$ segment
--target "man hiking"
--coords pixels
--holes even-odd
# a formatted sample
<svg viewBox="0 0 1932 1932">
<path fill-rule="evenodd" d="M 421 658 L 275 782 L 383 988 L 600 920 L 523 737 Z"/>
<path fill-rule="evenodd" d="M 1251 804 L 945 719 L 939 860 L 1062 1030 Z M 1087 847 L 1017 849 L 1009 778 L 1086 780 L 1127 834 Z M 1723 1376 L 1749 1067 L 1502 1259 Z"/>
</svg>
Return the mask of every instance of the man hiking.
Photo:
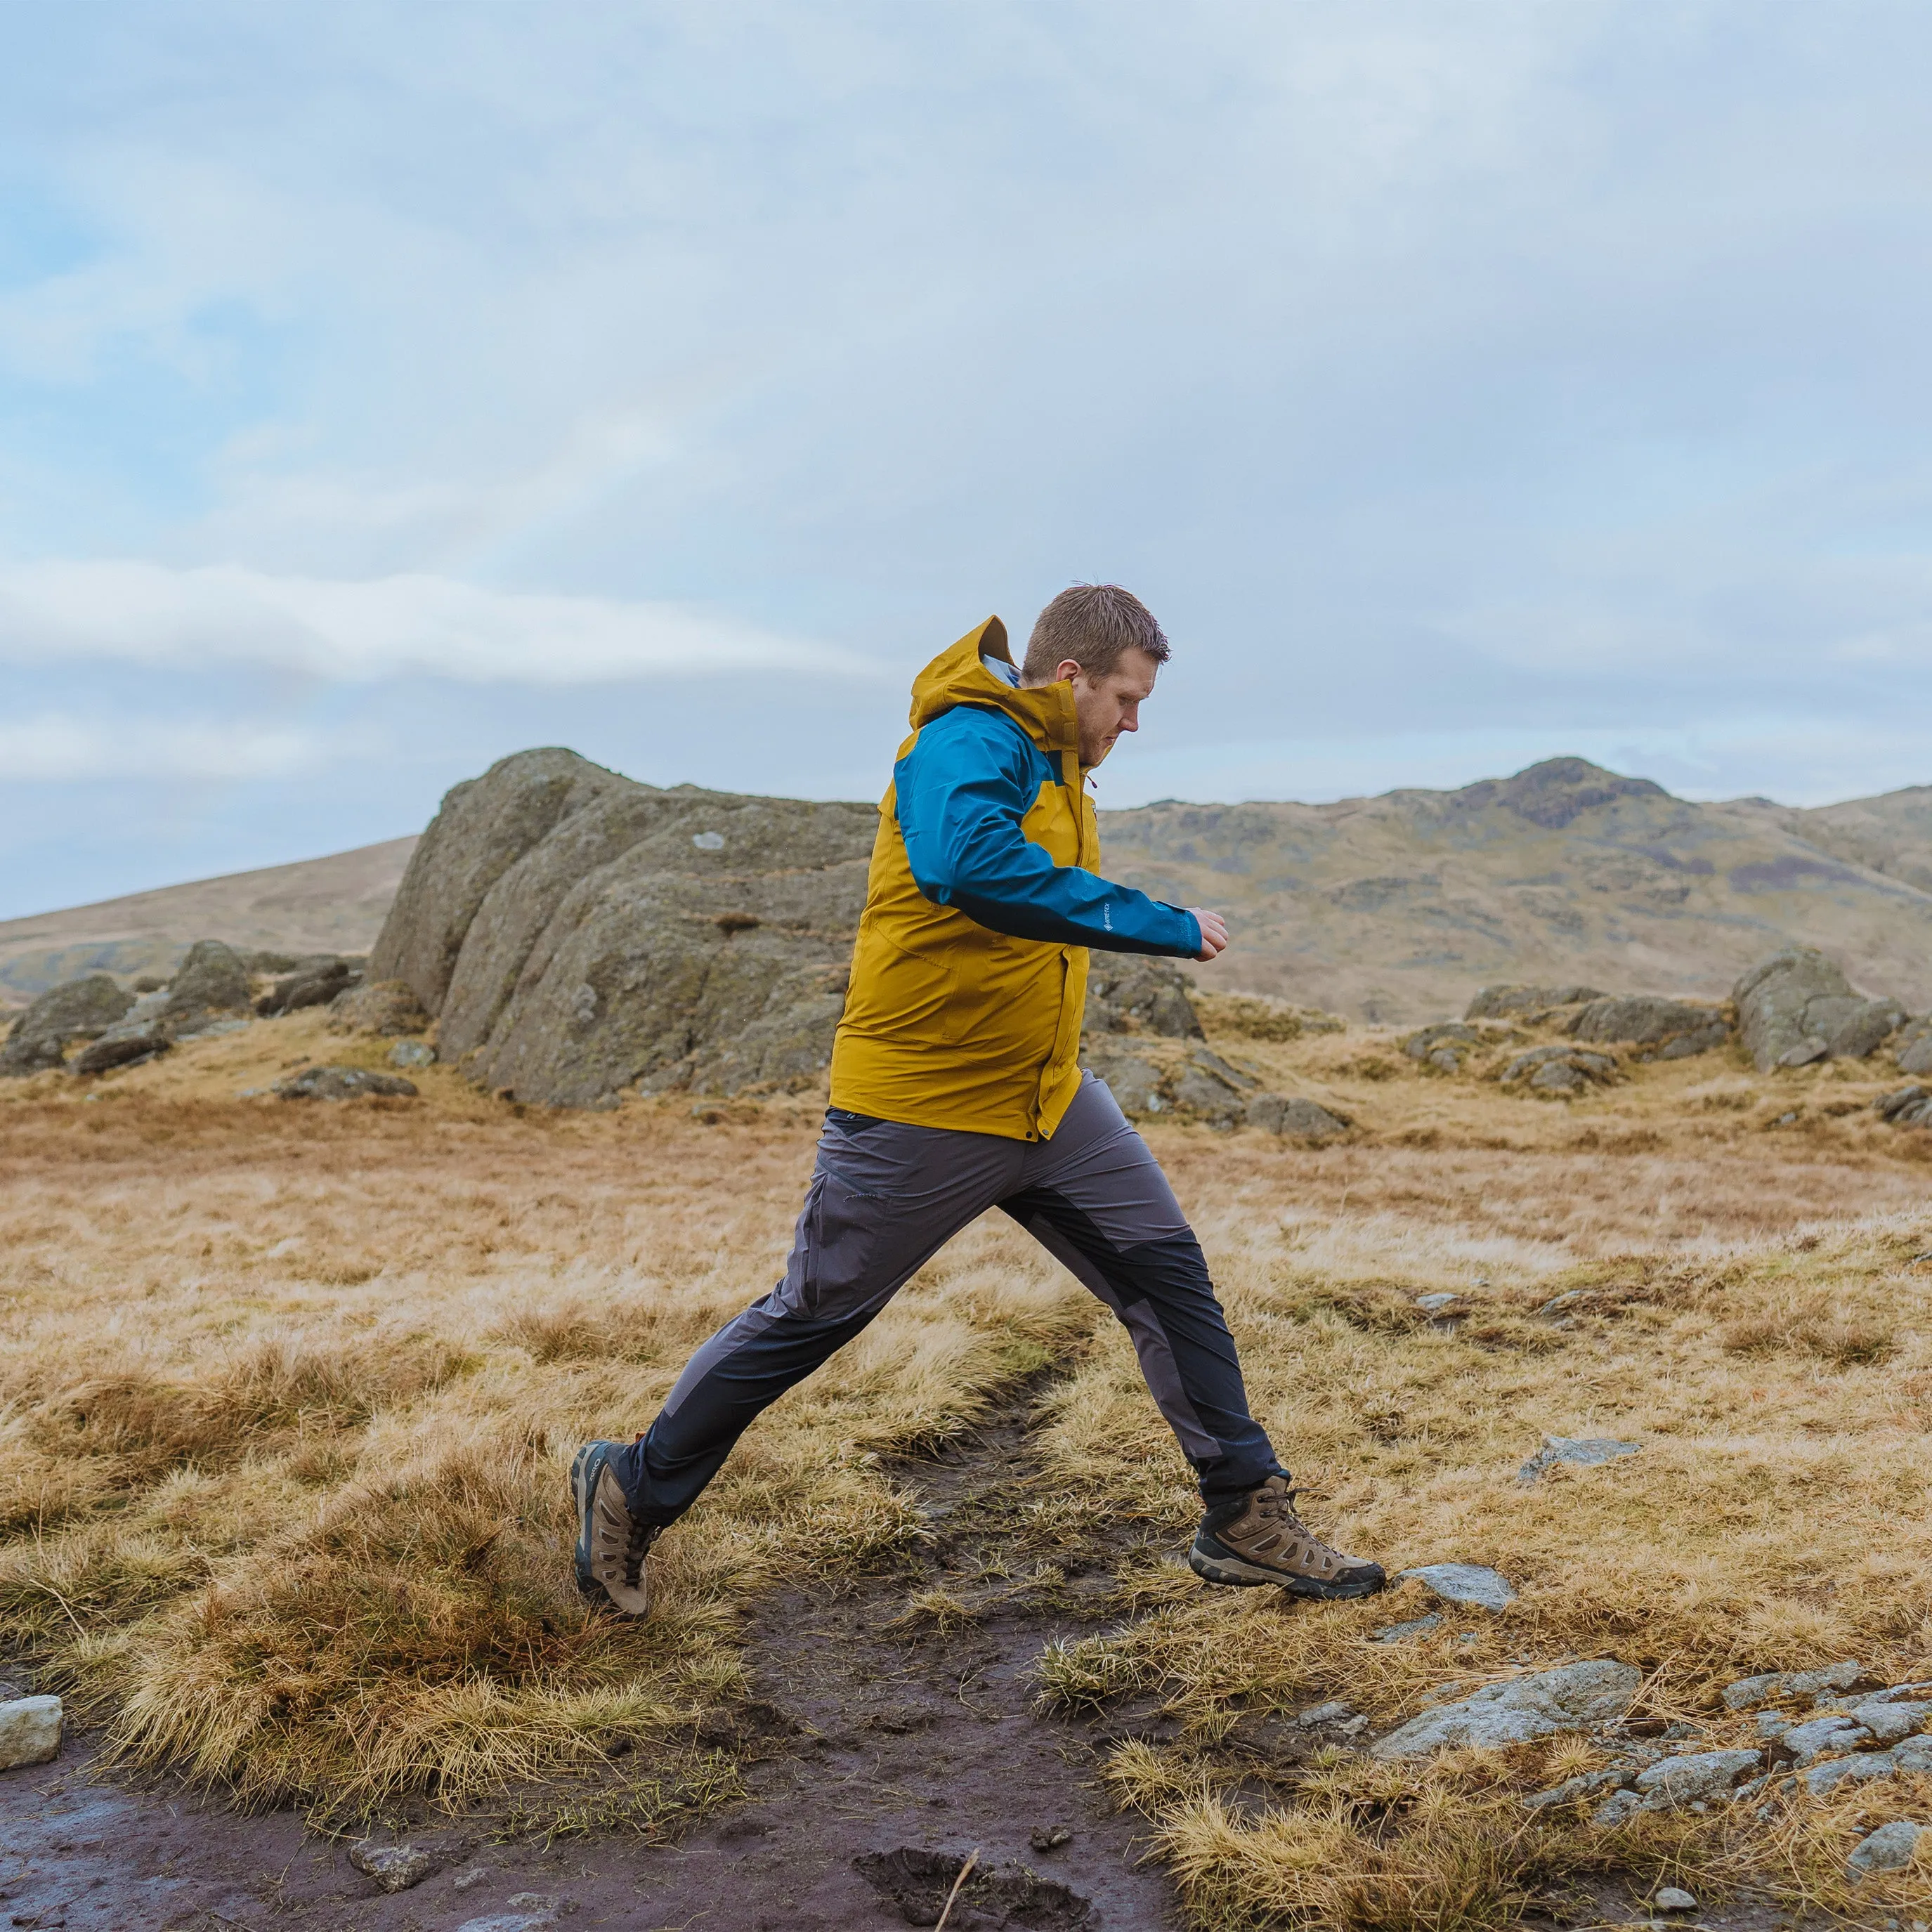
<svg viewBox="0 0 1932 1932">
<path fill-rule="evenodd" d="M 831 1072 L 830 1106 L 784 1280 L 698 1349 L 649 1430 L 633 1443 L 591 1442 L 573 1462 L 578 1584 L 586 1597 L 631 1616 L 647 1610 L 646 1556 L 660 1532 L 688 1510 L 755 1417 L 862 1330 L 924 1262 L 958 1230 L 995 1205 L 1027 1229 L 1114 1312 L 1132 1336 L 1149 1389 L 1197 1474 L 1206 1510 L 1189 1562 L 1211 1583 L 1280 1586 L 1304 1598 L 1359 1598 L 1383 1587 L 1382 1568 L 1330 1549 L 1298 1520 L 1288 1475 L 1248 1407 L 1236 1352 L 1199 1246 L 1157 1163 L 1104 1084 L 1078 1066 L 1089 948 L 1211 961 L 1228 943 L 1219 915 L 1172 907 L 1099 877 L 1097 824 L 1084 778 L 1137 720 L 1171 648 L 1150 612 L 1118 586 L 1076 586 L 1042 610 L 1016 671 L 1000 620 L 991 618 L 932 661 L 914 681 L 910 724 L 884 800 Z"/>
</svg>

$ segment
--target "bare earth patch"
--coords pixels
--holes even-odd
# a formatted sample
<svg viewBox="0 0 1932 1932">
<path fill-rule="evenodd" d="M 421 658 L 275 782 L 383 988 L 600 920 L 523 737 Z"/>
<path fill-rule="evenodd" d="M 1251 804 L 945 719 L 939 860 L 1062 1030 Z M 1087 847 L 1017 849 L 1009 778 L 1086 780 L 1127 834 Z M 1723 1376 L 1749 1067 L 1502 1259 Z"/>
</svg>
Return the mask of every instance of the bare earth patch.
<svg viewBox="0 0 1932 1932">
<path fill-rule="evenodd" d="M 1327 1149 L 1173 1127 L 1150 1131 L 1208 1246 L 1262 1413 L 1336 1540 L 1397 1568 L 1446 1560 L 1493 1565 L 1519 1592 L 1503 1615 L 1461 1609 L 1407 1642 L 1374 1634 L 1439 1606 L 1414 1583 L 1366 1604 L 1320 1606 L 1203 1588 L 1176 1562 L 1195 1516 L 1184 1467 L 1140 1388 L 1130 1349 L 1081 1290 L 998 1216 L 968 1232 L 848 1351 L 763 1419 L 699 1509 L 664 1542 L 660 1615 L 631 1627 L 587 1612 L 570 1586 L 564 1471 L 578 1441 L 643 1426 L 692 1346 L 778 1274 L 822 1102 L 632 1105 L 603 1115 L 519 1110 L 426 1069 L 422 1100 L 295 1104 L 238 1094 L 319 1054 L 320 1021 L 300 1016 L 205 1042 L 93 1087 L 42 1076 L 0 1099 L 0 1676 L 64 1693 L 87 1727 L 59 1764 L 0 1776 L 0 1891 L 18 1923 L 442 1927 L 576 1906 L 583 1924 L 800 1927 L 917 1922 L 928 1880 L 980 1850 L 950 1924 L 1492 1926 L 1624 1915 L 1658 1882 L 1689 1882 L 1714 1925 L 1813 1904 L 1863 1919 L 1925 1912 L 1923 1874 L 1844 1880 L 1861 1831 L 1932 1810 L 1924 1778 L 1594 1826 L 1587 1807 L 1526 1812 L 1522 1797 L 1603 1761 L 1588 1736 L 1391 1766 L 1361 1748 L 1434 1700 L 1579 1658 L 1616 1657 L 1645 1672 L 1639 1718 L 1688 1726 L 1708 1749 L 1762 1740 L 1712 1688 L 1747 1673 L 1858 1658 L 1888 1682 L 1932 1676 L 1925 1402 L 1932 1385 L 1925 1142 L 1870 1114 L 1881 1069 L 1828 1067 L 1765 1078 L 1721 1054 L 1648 1069 L 1561 1104 L 1418 1070 L 1385 1035 L 1216 1039 L 1218 1048 L 1358 1122 Z M 368 1833 L 430 1846 L 436 1874 L 390 1898 L 346 1859 Z M 1636 1442 L 1636 1454 L 1517 1480 L 1547 1436 Z M 1298 1712 L 1339 1700 L 1366 1730 L 1299 1726 Z"/>
</svg>

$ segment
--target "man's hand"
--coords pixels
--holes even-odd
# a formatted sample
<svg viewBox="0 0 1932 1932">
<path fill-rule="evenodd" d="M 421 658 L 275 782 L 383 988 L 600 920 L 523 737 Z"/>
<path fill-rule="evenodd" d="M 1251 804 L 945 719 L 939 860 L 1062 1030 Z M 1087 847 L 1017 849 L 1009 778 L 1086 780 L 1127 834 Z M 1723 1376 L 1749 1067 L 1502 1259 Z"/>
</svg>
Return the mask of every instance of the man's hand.
<svg viewBox="0 0 1932 1932">
<path fill-rule="evenodd" d="M 1229 942 L 1226 924 L 1220 914 L 1198 908 L 1190 908 L 1200 928 L 1203 948 L 1195 957 L 1202 962 L 1211 961 L 1226 950 Z"/>
</svg>

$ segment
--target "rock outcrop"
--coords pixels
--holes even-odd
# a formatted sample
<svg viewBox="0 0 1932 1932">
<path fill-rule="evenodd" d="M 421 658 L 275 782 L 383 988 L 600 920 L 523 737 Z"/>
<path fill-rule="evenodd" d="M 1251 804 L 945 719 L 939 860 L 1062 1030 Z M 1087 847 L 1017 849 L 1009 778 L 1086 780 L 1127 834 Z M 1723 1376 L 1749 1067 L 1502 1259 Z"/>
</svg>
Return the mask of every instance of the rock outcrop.
<svg viewBox="0 0 1932 1932">
<path fill-rule="evenodd" d="M 1634 1057 L 1640 1061 L 1672 1060 L 1696 1054 L 1724 1046 L 1730 1037 L 1730 1021 L 1724 1010 L 1716 1006 L 1653 995 L 1599 996 L 1589 1000 L 1570 1018 L 1565 1030 L 1572 1038 L 1592 1043 L 1628 1043 L 1641 1049 Z"/>
<path fill-rule="evenodd" d="M 1172 962 L 1142 956 L 1094 952 L 1090 957 L 1084 1027 L 1088 1034 L 1141 1034 L 1159 1037 L 1201 1040 L 1205 1036 L 1191 999 L 1187 980 Z"/>
<path fill-rule="evenodd" d="M 62 1066 L 67 1050 L 77 1042 L 94 1041 L 121 1021 L 134 1004 L 134 998 L 106 974 L 94 974 L 52 988 L 34 1000 L 14 1022 L 0 1051 L 0 1076 L 21 1077 Z"/>
<path fill-rule="evenodd" d="M 1642 1684 L 1642 1673 L 1631 1666 L 1606 1660 L 1580 1663 L 1489 1685 L 1464 1702 L 1424 1712 L 1376 1742 L 1373 1755 L 1385 1760 L 1420 1756 L 1446 1748 L 1492 1748 L 1581 1729 L 1624 1715 Z"/>
<path fill-rule="evenodd" d="M 1895 1000 L 1868 998 L 1855 992 L 1838 964 L 1814 948 L 1792 946 L 1762 959 L 1737 981 L 1732 995 L 1738 1014 L 1740 1036 L 1761 1072 L 1827 1058 L 1864 1058 L 1895 1032 L 1906 1018 L 1904 1008 Z"/>
<path fill-rule="evenodd" d="M 224 1019 L 248 1015 L 252 1007 L 253 988 L 248 964 L 235 949 L 219 940 L 204 939 L 192 946 L 162 995 L 158 1016 L 166 1034 L 176 1040 Z"/>
<path fill-rule="evenodd" d="M 368 1096 L 416 1097 L 418 1090 L 413 1083 L 398 1076 L 338 1065 L 318 1065 L 308 1067 L 276 1083 L 272 1091 L 284 1100 L 315 1100 L 334 1102 Z"/>
<path fill-rule="evenodd" d="M 519 753 L 451 791 L 416 849 L 369 963 L 370 981 L 404 980 L 439 1024 L 439 1054 L 490 1087 L 542 1103 L 596 1106 L 628 1087 L 719 1094 L 802 1084 L 827 1065 L 878 818 L 872 806 L 776 800 L 637 784 L 561 749 Z"/>
<path fill-rule="evenodd" d="M 1595 988 L 1579 985 L 1552 986 L 1510 984 L 1500 984 L 1482 987 L 1470 1001 L 1464 1016 L 1466 1020 L 1513 1018 L 1532 1024 L 1540 1024 L 1556 1012 L 1605 997 Z"/>
</svg>

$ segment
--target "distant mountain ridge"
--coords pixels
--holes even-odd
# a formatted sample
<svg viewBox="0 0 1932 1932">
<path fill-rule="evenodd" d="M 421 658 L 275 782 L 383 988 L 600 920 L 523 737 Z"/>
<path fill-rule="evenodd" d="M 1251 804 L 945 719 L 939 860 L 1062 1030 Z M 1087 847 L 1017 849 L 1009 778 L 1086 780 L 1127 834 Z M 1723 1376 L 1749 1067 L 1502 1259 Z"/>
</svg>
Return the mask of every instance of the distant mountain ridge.
<svg viewBox="0 0 1932 1932">
<path fill-rule="evenodd" d="M 1319 806 L 1274 802 L 1210 806 L 1171 802 L 1103 814 L 1102 845 L 1109 872 L 1169 901 L 1218 905 L 1229 914 L 1237 947 L 1203 982 L 1286 996 L 1366 1019 L 1408 1023 L 1455 1012 L 1480 985 L 1504 979 L 1594 982 L 1607 988 L 1720 997 L 1741 971 L 1782 944 L 1822 946 L 1869 993 L 1897 998 L 1916 1012 L 1932 1006 L 1932 787 L 1808 810 L 1757 799 L 1699 804 L 1576 758 L 1560 758 L 1449 792 L 1405 790 Z"/>
<path fill-rule="evenodd" d="M 1216 989 L 1277 994 L 1364 1019 L 1407 1024 L 1456 1013 L 1481 984 L 1514 979 L 1718 998 L 1744 968 L 1786 942 L 1822 946 L 1870 994 L 1894 997 L 1916 1013 L 1932 1009 L 1932 785 L 1811 809 L 1754 799 L 1699 804 L 1577 758 L 1558 758 L 1451 791 L 1407 790 L 1325 805 L 1163 803 L 1100 814 L 1107 871 L 1173 902 L 1225 908 L 1235 932 L 1235 950 L 1202 976 Z M 17 1000 L 86 970 L 166 971 L 196 938 L 284 952 L 362 952 L 373 944 L 416 842 L 411 837 L 300 863 L 168 888 L 0 926 L 0 994 Z"/>
</svg>

